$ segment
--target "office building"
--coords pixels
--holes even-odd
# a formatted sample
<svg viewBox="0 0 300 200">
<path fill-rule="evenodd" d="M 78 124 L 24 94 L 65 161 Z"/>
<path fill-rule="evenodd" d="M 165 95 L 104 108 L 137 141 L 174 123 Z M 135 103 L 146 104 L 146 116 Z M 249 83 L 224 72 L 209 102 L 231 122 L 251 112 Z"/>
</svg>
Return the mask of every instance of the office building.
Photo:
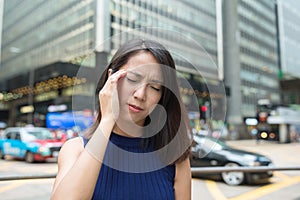
<svg viewBox="0 0 300 200">
<path fill-rule="evenodd" d="M 118 47 L 125 41 L 134 37 L 143 37 L 159 40 L 174 52 L 175 61 L 180 71 L 178 75 L 180 79 L 187 79 L 194 88 L 194 92 L 182 86 L 182 93 L 188 107 L 190 94 L 195 95 L 201 105 L 206 105 L 212 109 L 218 107 L 225 109 L 224 101 L 224 93 L 218 88 L 222 88 L 223 70 L 222 39 L 222 23 L 218 19 L 221 15 L 221 0 L 203 0 L 200 5 L 199 1 L 181 0 L 152 1 L 140 0 L 81 0 L 54 1 L 4 0 L 2 34 L 0 75 L 1 105 L 1 112 L 8 113 L 8 125 L 14 125 L 19 122 L 24 123 L 34 123 L 42 125 L 50 105 L 67 105 L 67 110 L 82 110 L 86 108 L 91 109 L 95 106 L 95 84 L 108 60 Z M 222 120 L 223 109 L 215 117 Z M 92 102 L 87 105 L 78 102 Z M 215 100 L 212 105 L 211 97 Z M 74 96 L 78 97 L 74 103 Z M 205 85 L 209 85 L 208 89 Z M 210 87 L 212 91 L 208 91 Z"/>
<path fill-rule="evenodd" d="M 245 133 L 244 118 L 256 118 L 256 106 L 259 99 L 267 99 L 275 103 L 281 102 L 280 95 L 278 74 L 279 72 L 279 63 L 276 18 L 276 1 L 264 0 L 231 0 L 229 1 L 224 1 L 223 19 L 224 27 L 224 69 L 225 85 L 229 87 L 230 93 L 227 99 L 228 104 L 227 115 L 227 122 L 235 126 L 237 132 L 241 133 Z"/>
<path fill-rule="evenodd" d="M 300 16 L 299 12 L 300 6 L 300 2 L 291 0 L 278 0 L 278 8 L 277 6 L 278 14 L 278 25 L 279 35 L 280 53 L 281 73 L 280 73 L 282 93 L 282 102 L 285 104 L 300 104 L 300 91 L 299 87 L 300 83 L 300 62 L 298 53 L 300 50 L 300 37 L 299 39 L 300 31 Z"/>
</svg>

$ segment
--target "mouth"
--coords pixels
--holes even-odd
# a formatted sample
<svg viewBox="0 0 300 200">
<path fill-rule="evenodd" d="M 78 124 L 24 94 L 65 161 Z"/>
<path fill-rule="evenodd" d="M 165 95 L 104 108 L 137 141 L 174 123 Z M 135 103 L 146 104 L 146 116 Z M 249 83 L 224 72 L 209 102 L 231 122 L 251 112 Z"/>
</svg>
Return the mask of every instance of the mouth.
<svg viewBox="0 0 300 200">
<path fill-rule="evenodd" d="M 136 113 L 143 111 L 144 110 L 140 107 L 132 104 L 128 104 L 129 108 L 130 111 Z"/>
</svg>

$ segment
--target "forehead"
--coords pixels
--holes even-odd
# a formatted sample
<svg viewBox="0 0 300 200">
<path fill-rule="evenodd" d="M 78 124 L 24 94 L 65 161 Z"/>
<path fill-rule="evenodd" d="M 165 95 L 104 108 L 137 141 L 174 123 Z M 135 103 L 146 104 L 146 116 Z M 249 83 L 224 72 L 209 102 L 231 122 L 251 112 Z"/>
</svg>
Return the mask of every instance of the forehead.
<svg viewBox="0 0 300 200">
<path fill-rule="evenodd" d="M 159 79 L 162 80 L 162 75 L 161 66 L 156 60 L 153 55 L 149 52 L 140 52 L 132 56 L 128 59 L 128 61 L 122 68 L 127 70 L 129 72 L 133 72 L 141 74 L 141 75 Z"/>
</svg>

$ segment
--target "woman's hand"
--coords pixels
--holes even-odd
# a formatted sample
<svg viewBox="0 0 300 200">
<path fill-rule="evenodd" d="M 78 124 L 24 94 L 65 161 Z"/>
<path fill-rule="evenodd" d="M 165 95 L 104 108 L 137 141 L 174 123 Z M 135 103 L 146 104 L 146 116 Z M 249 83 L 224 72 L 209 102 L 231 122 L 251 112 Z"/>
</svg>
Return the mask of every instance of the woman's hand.
<svg viewBox="0 0 300 200">
<path fill-rule="evenodd" d="M 111 68 L 109 71 L 109 76 L 105 84 L 99 93 L 99 100 L 102 119 L 107 118 L 116 120 L 118 118 L 119 112 L 119 102 L 117 88 L 118 81 L 122 78 L 126 76 L 126 70 L 122 69 L 118 71 L 113 74 L 111 74 Z"/>
</svg>

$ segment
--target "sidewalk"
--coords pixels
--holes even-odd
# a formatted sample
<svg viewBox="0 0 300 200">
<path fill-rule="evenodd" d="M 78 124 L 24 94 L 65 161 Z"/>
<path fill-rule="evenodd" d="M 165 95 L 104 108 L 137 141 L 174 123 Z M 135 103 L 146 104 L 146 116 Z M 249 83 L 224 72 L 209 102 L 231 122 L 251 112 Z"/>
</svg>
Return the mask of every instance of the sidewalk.
<svg viewBox="0 0 300 200">
<path fill-rule="evenodd" d="M 258 143 L 255 139 L 251 140 L 244 140 L 226 141 L 227 144 L 232 147 L 240 149 L 258 153 L 262 154 L 269 157 L 273 162 L 275 166 L 300 166 L 300 157 L 296 154 L 300 152 L 300 143 L 279 143 L 271 141 L 260 140 Z"/>
</svg>

